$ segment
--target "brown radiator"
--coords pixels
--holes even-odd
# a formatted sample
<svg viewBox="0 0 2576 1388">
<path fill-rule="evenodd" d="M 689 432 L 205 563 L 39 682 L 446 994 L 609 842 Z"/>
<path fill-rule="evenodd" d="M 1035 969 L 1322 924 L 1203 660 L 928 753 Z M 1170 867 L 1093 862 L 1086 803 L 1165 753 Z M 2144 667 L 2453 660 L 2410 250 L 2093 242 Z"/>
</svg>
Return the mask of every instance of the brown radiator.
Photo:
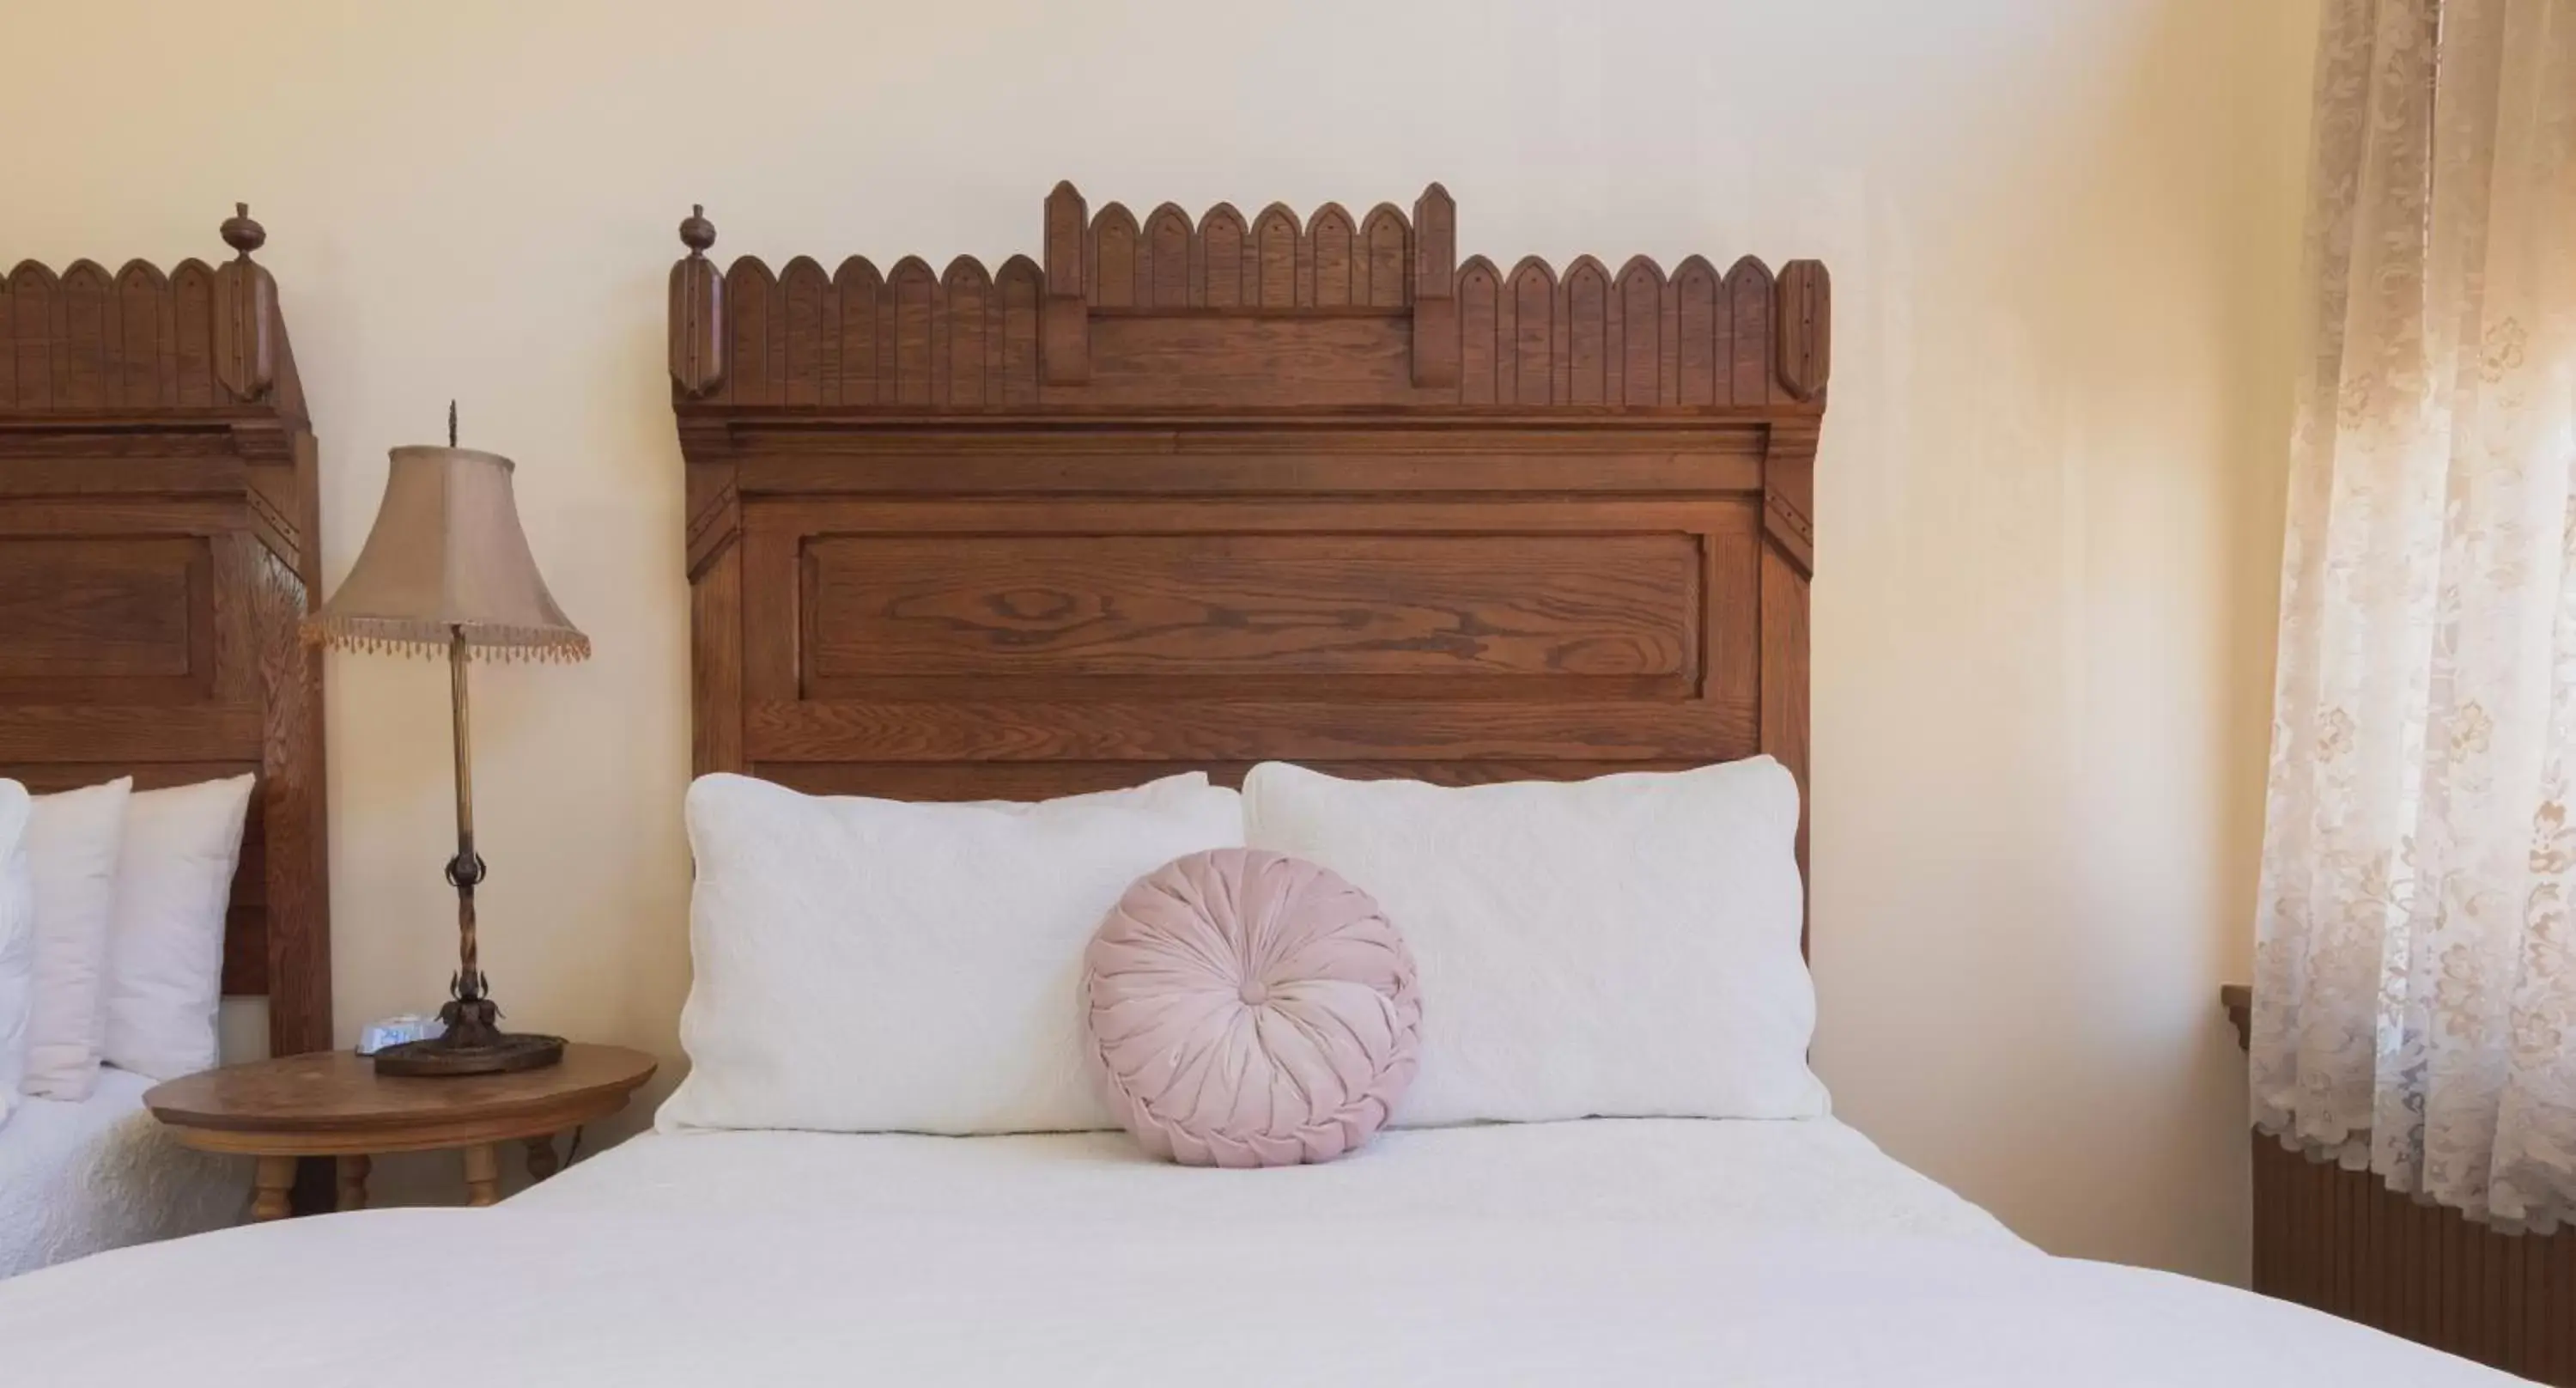
<svg viewBox="0 0 2576 1388">
<path fill-rule="evenodd" d="M 2537 1237 L 2498 1234 L 2447 1209 L 2422 1205 L 2391 1191 L 2374 1175 L 2314 1162 L 2257 1132 L 2253 1139 L 2253 1290 L 2306 1305 L 2549 1384 L 2576 1386 L 2576 1232 Z M 2250 1003 L 2242 989 L 2230 987 L 2222 998 L 2242 1033 Z"/>
</svg>

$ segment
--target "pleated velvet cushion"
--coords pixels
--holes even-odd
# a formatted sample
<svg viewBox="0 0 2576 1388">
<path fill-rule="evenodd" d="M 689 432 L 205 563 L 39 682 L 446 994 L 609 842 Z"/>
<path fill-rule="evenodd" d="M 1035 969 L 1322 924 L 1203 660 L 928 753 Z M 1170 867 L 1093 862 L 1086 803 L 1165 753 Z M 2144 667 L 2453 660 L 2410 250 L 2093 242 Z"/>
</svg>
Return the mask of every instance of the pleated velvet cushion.
<svg viewBox="0 0 2576 1388">
<path fill-rule="evenodd" d="M 1411 955 L 1372 897 L 1319 864 L 1275 853 L 1228 848 L 1190 854 L 1138 879 L 1106 917 L 1086 950 L 1086 1017 L 1112 1110 L 1150 1152 L 1184 1164 L 1250 1168 L 1327 1161 L 1362 1146 L 1387 1120 L 1416 1071 L 1421 1010 Z"/>
</svg>

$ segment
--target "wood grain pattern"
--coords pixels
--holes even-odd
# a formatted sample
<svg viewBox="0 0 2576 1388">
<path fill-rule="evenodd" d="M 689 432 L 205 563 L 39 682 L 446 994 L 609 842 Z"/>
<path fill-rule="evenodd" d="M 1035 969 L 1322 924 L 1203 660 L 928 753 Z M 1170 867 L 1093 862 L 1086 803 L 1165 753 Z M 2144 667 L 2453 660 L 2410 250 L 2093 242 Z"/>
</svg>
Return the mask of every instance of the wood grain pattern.
<svg viewBox="0 0 2576 1388">
<path fill-rule="evenodd" d="M 269 400 L 278 379 L 283 350 L 272 277 L 254 262 L 241 258 L 217 268 L 189 259 L 167 274 L 145 261 L 130 261 L 113 276 L 93 260 L 77 260 L 59 274 L 37 261 L 20 262 L 0 284 L 0 414 L 91 413 L 253 406 Z"/>
<path fill-rule="evenodd" d="M 989 537 L 820 537 L 807 542 L 806 696 L 867 698 L 899 685 L 908 697 L 974 694 L 1148 687 L 1170 697 L 1224 693 L 1233 680 L 1265 678 L 1283 698 L 1313 692 L 1322 680 L 1347 693 L 1364 677 L 1384 697 L 1539 697 L 1619 686 L 1687 696 L 1697 684 L 1700 548 L 1690 536 L 1232 534 L 1090 537 L 1015 534 Z"/>
<path fill-rule="evenodd" d="M 733 366 L 718 382 L 674 375 L 675 414 L 687 461 L 696 763 L 820 791 L 934 798 L 1028 798 L 1106 788 L 1193 766 L 1231 779 L 1262 758 L 1454 784 L 1673 768 L 1770 751 L 1804 779 L 1808 758 L 1807 586 L 1813 565 L 1813 463 L 1827 391 L 1822 267 L 1685 259 L 1670 276 L 1652 260 L 1498 263 L 1459 251 L 1455 202 L 1435 184 L 1412 207 L 1209 209 L 1098 207 L 1062 183 L 1046 197 L 1038 253 L 987 277 L 974 261 L 841 270 L 838 312 L 802 260 L 774 280 L 757 261 L 734 261 L 718 311 Z M 694 300 L 674 307 L 674 360 L 699 324 Z"/>
<path fill-rule="evenodd" d="M 256 1156 L 254 1220 L 284 1218 L 295 1206 L 298 1158 L 332 1158 L 337 1209 L 362 1208 L 373 1154 L 458 1150 L 469 1206 L 490 1205 L 499 1199 L 498 1145 L 524 1142 L 532 1174 L 541 1180 L 555 1169 L 551 1136 L 615 1114 L 655 1071 L 655 1060 L 644 1053 L 615 1047 L 572 1044 L 558 1065 L 510 1074 L 435 1078 L 379 1077 L 370 1060 L 346 1051 L 326 1051 L 229 1066 L 157 1085 L 145 1095 L 146 1106 L 181 1141 L 199 1150 Z"/>
<path fill-rule="evenodd" d="M 563 1129 L 547 1126 L 547 1115 L 600 1098 L 630 1093 L 653 1075 L 657 1063 L 646 1053 L 616 1046 L 570 1043 L 558 1065 L 506 1074 L 421 1078 L 378 1075 L 370 1059 L 342 1049 L 225 1066 L 156 1085 L 145 1095 L 145 1104 L 161 1122 L 199 1134 L 226 1133 L 316 1140 L 367 1137 L 392 1143 L 376 1147 L 337 1145 L 327 1150 L 378 1153 L 460 1143 L 425 1141 L 424 1134 L 471 1126 L 484 1136 L 523 1136 Z M 320 1154 L 327 1149 L 315 1146 L 301 1154 Z M 504 1131 L 514 1121 L 522 1123 L 516 1133 Z"/>
<path fill-rule="evenodd" d="M 103 541 L 49 539 L 0 539 L 0 690 L 20 690 L 60 680 L 107 695 L 118 684 L 139 684 L 150 690 L 198 672 L 210 686 L 213 621 L 210 554 L 204 541 L 192 538 Z M 181 692 L 202 699 L 205 685 Z"/>
<path fill-rule="evenodd" d="M 254 772 L 259 778 L 226 920 L 225 991 L 269 996 L 271 1050 L 283 1054 L 329 1047 L 332 1031 L 320 661 L 297 643 L 296 626 L 319 577 L 317 457 L 272 279 L 248 255 L 265 236 L 243 213 L 223 228 L 237 254 L 218 268 L 187 260 L 168 273 L 139 260 L 110 275 L 96 262 L 78 261 L 61 274 L 23 262 L 0 285 L 0 610 L 0 771 L 44 793 L 132 774 L 141 789 Z"/>
</svg>

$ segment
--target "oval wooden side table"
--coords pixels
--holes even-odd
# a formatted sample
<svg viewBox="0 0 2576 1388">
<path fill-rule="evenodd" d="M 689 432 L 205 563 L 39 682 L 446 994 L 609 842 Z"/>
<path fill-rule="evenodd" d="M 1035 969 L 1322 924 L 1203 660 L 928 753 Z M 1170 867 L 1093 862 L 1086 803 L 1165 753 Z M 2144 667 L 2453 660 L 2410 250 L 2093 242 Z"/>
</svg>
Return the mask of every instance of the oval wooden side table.
<svg viewBox="0 0 2576 1388">
<path fill-rule="evenodd" d="M 288 1215 L 298 1158 L 337 1158 L 340 1209 L 362 1208 L 373 1155 L 434 1150 L 460 1150 L 469 1206 L 489 1206 L 499 1198 L 498 1144 L 523 1143 L 531 1176 L 542 1181 L 558 1167 L 553 1136 L 615 1113 L 654 1072 L 657 1062 L 645 1053 L 615 1046 L 571 1044 L 560 1064 L 532 1071 L 467 1077 L 420 1078 L 377 1076 L 369 1059 L 344 1051 L 310 1053 L 220 1068 L 160 1084 L 146 1093 L 145 1104 L 183 1143 L 202 1150 L 256 1157 L 255 1221 Z"/>
</svg>

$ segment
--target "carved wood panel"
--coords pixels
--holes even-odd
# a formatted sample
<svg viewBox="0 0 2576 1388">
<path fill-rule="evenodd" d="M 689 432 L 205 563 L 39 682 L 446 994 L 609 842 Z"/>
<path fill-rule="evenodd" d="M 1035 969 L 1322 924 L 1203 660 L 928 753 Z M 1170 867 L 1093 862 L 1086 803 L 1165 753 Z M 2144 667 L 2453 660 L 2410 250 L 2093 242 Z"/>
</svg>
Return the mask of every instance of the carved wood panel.
<svg viewBox="0 0 2576 1388">
<path fill-rule="evenodd" d="M 806 619 L 800 686 L 805 697 L 933 696 L 1007 692 L 1222 694 L 1247 677 L 1281 698 L 1365 690 L 1386 698 L 1472 698 L 1653 690 L 1684 698 L 1697 686 L 1702 557 L 1694 535 L 1273 533 L 813 536 L 804 543 Z"/>
<path fill-rule="evenodd" d="M 1212 407 L 1264 399 L 1286 406 L 1785 407 L 1819 401 L 1829 373 L 1828 282 L 1819 263 L 1795 261 L 1777 279 L 1759 259 L 1744 256 L 1722 275 L 1694 255 L 1668 276 L 1651 257 L 1629 257 L 1616 275 L 1587 255 L 1559 272 L 1537 257 L 1520 260 L 1506 276 L 1481 255 L 1457 262 L 1454 202 L 1435 184 L 1410 214 L 1384 203 L 1360 218 L 1329 202 L 1304 218 L 1275 203 L 1250 218 L 1222 203 L 1195 218 L 1167 203 L 1140 219 L 1116 201 L 1093 213 L 1069 185 L 1051 195 L 1044 221 L 1046 265 L 1014 255 L 996 273 L 963 256 L 939 272 L 909 256 L 887 271 L 854 257 L 827 277 L 819 263 L 800 256 L 775 275 L 758 256 L 738 257 L 720 278 L 697 248 L 673 270 L 673 371 L 679 399 L 706 405 L 979 409 L 1046 406 Z"/>
<path fill-rule="evenodd" d="M 0 411 L 118 412 L 250 404 L 266 399 L 275 381 L 277 351 L 273 336 L 273 284 L 265 270 L 247 262 L 231 276 L 192 258 L 167 274 L 145 261 L 132 261 L 112 276 L 94 261 L 78 260 L 59 275 L 42 263 L 21 261 L 0 284 Z M 251 303 L 249 325 L 234 333 L 217 306 L 227 290 Z M 219 369 L 220 356 L 229 353 L 230 369 Z"/>
<path fill-rule="evenodd" d="M 0 539 L 0 691 L 54 686 L 71 698 L 94 690 L 111 699 L 136 682 L 162 682 L 199 674 L 211 679 L 213 619 L 210 548 L 201 541 L 172 539 L 101 542 L 56 538 Z"/>
<path fill-rule="evenodd" d="M 1273 757 L 1314 763 L 1437 766 L 1448 779 L 1478 779 L 1476 766 L 1683 764 L 1775 751 L 1803 765 L 1765 710 L 1804 701 L 1774 677 L 1788 654 L 1772 649 L 1771 566 L 1760 426 L 1386 429 L 1350 423 L 1069 428 L 1059 433 L 959 422 L 817 436 L 787 425 L 739 431 L 707 524 L 732 536 L 699 570 L 699 754 L 706 764 L 810 780 L 805 763 L 951 763 L 945 784 L 966 795 L 1004 762 L 1084 763 L 1064 785 L 1086 783 L 1090 764 L 1229 765 Z"/>
</svg>

